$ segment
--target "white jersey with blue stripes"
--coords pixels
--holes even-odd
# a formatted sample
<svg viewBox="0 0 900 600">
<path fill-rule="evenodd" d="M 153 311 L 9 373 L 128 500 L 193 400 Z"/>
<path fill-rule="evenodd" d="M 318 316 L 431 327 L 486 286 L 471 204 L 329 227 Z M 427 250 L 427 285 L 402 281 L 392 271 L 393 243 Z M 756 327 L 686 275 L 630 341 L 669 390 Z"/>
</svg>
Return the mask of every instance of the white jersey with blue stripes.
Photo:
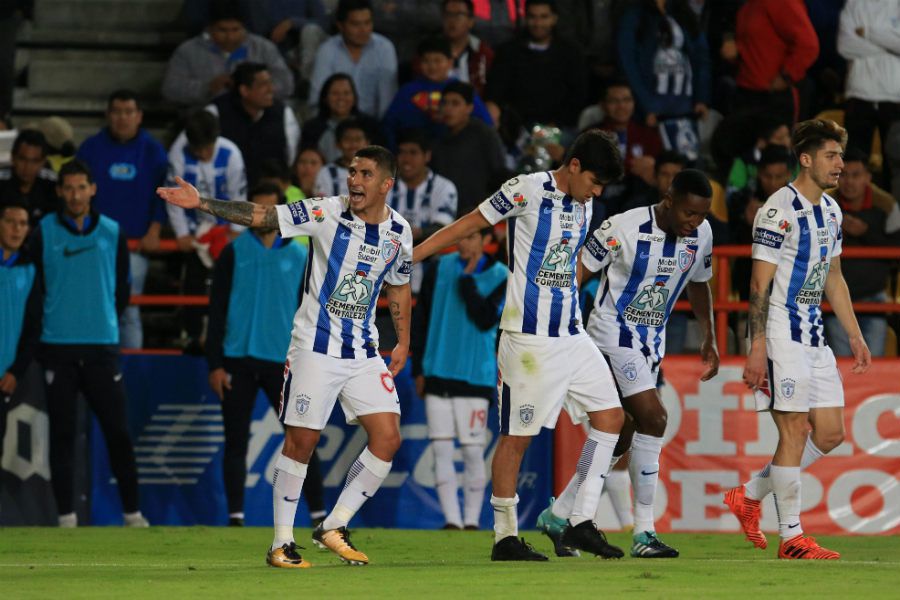
<svg viewBox="0 0 900 600">
<path fill-rule="evenodd" d="M 757 213 L 754 224 L 752 258 L 777 265 L 770 296 L 766 336 L 771 339 L 789 339 L 809 346 L 825 346 L 821 306 L 822 297 L 832 258 L 840 255 L 842 250 L 842 213 L 837 202 L 825 193 L 817 205 L 803 196 L 793 185 L 789 184 L 774 193 Z"/>
<path fill-rule="evenodd" d="M 338 358 L 369 358 L 378 356 L 378 331 L 374 324 L 376 304 L 383 283 L 402 285 L 409 283 L 412 266 L 412 233 L 408 222 L 391 208 L 389 218 L 379 224 L 367 224 L 349 210 L 347 197 L 316 198 L 276 207 L 282 237 L 310 236 L 309 256 L 304 279 L 304 296 L 294 318 L 291 345 Z"/>
<path fill-rule="evenodd" d="M 657 225 L 654 207 L 650 206 L 633 209 L 614 216 L 603 222 L 587 242 L 582 257 L 584 267 L 594 272 L 603 271 L 587 329 L 588 333 L 605 353 L 621 347 L 640 350 L 649 360 L 659 362 L 665 354 L 665 327 L 675 303 L 688 282 L 706 282 L 712 277 L 712 233 L 709 223 L 705 221 L 686 237 L 668 234 Z"/>
<path fill-rule="evenodd" d="M 507 241 L 509 276 L 504 310 L 501 317 L 500 328 L 507 331 L 555 337 L 576 335 L 584 331 L 581 323 L 575 272 L 578 253 L 586 238 L 591 215 L 591 205 L 581 203 L 559 190 L 551 173 L 543 172 L 518 176 L 504 183 L 498 191 L 479 205 L 479 210 L 491 225 L 506 219 L 508 224 Z"/>
</svg>

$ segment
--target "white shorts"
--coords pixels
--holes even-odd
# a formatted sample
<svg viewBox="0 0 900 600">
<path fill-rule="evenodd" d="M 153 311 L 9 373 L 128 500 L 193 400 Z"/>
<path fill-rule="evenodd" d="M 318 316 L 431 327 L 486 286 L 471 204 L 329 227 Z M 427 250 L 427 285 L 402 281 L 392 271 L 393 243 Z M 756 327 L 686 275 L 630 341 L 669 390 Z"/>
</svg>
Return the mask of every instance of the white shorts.
<svg viewBox="0 0 900 600">
<path fill-rule="evenodd" d="M 487 399 L 479 397 L 448 397 L 426 394 L 425 403 L 429 439 L 458 439 L 461 445 L 486 444 L 486 426 L 489 403 Z"/>
<path fill-rule="evenodd" d="M 554 428 L 564 402 L 571 417 L 581 420 L 589 413 L 621 406 L 614 381 L 604 358 L 591 339 L 585 333 L 564 337 L 549 337 L 503 331 L 500 338 L 498 353 L 500 433 L 509 435 L 536 436 L 542 427 Z"/>
<path fill-rule="evenodd" d="M 356 424 L 359 416 L 378 413 L 400 413 L 399 398 L 396 391 L 394 381 L 381 357 L 357 359 L 342 359 L 307 350 L 291 347 L 289 351 L 285 367 L 285 376 L 278 416 L 282 424 L 322 431 L 327 423 L 338 397 L 348 424 Z"/>
<path fill-rule="evenodd" d="M 780 339 L 766 339 L 768 362 L 768 387 L 754 392 L 757 411 L 777 410 L 787 412 L 808 412 L 811 408 L 844 407 L 844 394 L 842 380 L 832 351 L 828 346 L 818 347 L 808 346 L 792 340 Z"/>
<path fill-rule="evenodd" d="M 654 361 L 636 349 L 616 346 L 607 348 L 600 347 L 601 352 L 609 361 L 613 375 L 617 383 L 622 397 L 626 398 L 641 392 L 648 390 L 656 389 L 659 375 L 659 362 Z"/>
</svg>

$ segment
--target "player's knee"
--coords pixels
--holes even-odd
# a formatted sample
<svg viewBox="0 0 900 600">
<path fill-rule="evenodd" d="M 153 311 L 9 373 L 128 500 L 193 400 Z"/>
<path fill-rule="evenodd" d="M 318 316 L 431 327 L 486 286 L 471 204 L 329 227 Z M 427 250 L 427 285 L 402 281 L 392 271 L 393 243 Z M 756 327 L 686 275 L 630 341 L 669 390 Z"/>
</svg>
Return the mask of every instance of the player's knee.
<svg viewBox="0 0 900 600">
<path fill-rule="evenodd" d="M 369 439 L 369 449 L 378 458 L 385 461 L 391 461 L 394 456 L 401 446 L 402 440 L 399 430 L 393 430 L 386 432 L 380 433 L 377 438 L 374 437 Z"/>
<path fill-rule="evenodd" d="M 288 428 L 285 433 L 284 444 L 282 450 L 282 454 L 291 459 L 308 465 L 319 439 L 320 432 L 314 430 L 299 428 Z"/>
<path fill-rule="evenodd" d="M 835 430 L 837 431 L 821 432 L 823 433 L 813 432 L 813 436 L 812 440 L 816 447 L 822 452 L 827 454 L 828 453 L 840 445 L 844 440 L 844 434 L 843 430 Z"/>
</svg>

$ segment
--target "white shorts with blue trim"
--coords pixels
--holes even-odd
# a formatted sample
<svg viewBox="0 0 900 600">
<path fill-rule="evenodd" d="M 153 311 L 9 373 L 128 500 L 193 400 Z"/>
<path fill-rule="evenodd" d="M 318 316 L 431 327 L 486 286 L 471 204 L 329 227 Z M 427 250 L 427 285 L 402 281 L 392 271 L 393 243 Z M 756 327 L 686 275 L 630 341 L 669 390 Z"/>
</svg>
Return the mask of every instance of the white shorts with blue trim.
<svg viewBox="0 0 900 600">
<path fill-rule="evenodd" d="M 639 350 L 621 346 L 606 347 L 598 346 L 602 353 L 608 359 L 612 373 L 617 383 L 622 397 L 626 398 L 647 390 L 656 389 L 659 375 L 659 363 L 646 356 Z"/>
<path fill-rule="evenodd" d="M 832 350 L 826 346 L 819 347 L 806 345 L 787 339 L 767 339 L 767 386 L 754 392 L 757 411 L 774 410 L 788 412 L 808 412 L 813 408 L 844 407 L 843 383 Z"/>
<path fill-rule="evenodd" d="M 585 420 L 588 413 L 620 407 L 621 403 L 612 376 L 604 358 L 590 338 L 583 332 L 573 336 L 551 337 L 502 331 L 498 349 L 500 434 L 526 436 L 536 436 L 542 427 L 554 428 L 563 404 L 573 419 Z"/>
<path fill-rule="evenodd" d="M 460 445 L 485 445 L 487 440 L 487 415 L 489 407 L 489 400 L 479 397 L 448 397 L 429 394 L 425 394 L 425 405 L 429 439 L 458 439 Z"/>
<path fill-rule="evenodd" d="M 400 413 L 400 405 L 393 378 L 381 357 L 354 359 L 344 359 L 294 347 L 290 347 L 285 366 L 285 377 L 278 415 L 281 422 L 286 425 L 322 431 L 327 423 L 339 397 L 348 424 L 358 423 L 358 417 L 378 413 Z"/>
</svg>

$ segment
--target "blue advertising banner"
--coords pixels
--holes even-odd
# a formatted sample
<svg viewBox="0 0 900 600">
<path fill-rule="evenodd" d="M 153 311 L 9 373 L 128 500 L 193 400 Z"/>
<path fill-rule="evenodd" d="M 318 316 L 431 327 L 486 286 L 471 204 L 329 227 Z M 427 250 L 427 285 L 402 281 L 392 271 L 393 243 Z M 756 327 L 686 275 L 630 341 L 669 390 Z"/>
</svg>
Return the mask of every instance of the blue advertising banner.
<svg viewBox="0 0 900 600">
<path fill-rule="evenodd" d="M 123 371 L 129 398 L 129 419 L 137 456 L 142 511 L 153 525 L 226 525 L 227 512 L 222 474 L 222 460 L 224 436 L 219 400 L 208 386 L 206 362 L 202 358 L 179 356 L 132 356 L 123 356 Z M 424 404 L 416 395 L 408 367 L 395 381 L 401 404 L 401 433 L 404 441 L 394 460 L 391 472 L 374 498 L 368 501 L 350 525 L 355 526 L 435 529 L 445 524 L 434 488 L 433 453 L 427 435 Z M 272 524 L 271 482 L 275 461 L 283 440 L 282 427 L 263 395 L 259 395 L 254 409 L 248 449 L 245 500 L 245 524 L 263 526 Z M 318 451 L 321 460 L 327 507 L 332 507 L 343 487 L 347 470 L 366 445 L 366 433 L 358 426 L 347 426 L 339 402 L 320 440 Z M 545 430 L 533 442 L 524 459 L 519 480 L 519 518 L 524 528 L 532 528 L 538 513 L 545 507 L 552 487 L 552 432 Z M 92 478 L 92 524 L 109 525 L 121 524 L 121 507 L 101 434 L 95 422 L 91 432 Z M 485 456 L 488 476 L 497 439 L 498 421 L 495 404 L 489 414 L 489 441 Z M 488 488 L 480 522 L 483 528 L 491 528 L 493 521 Z M 296 524 L 307 525 L 310 521 L 302 499 Z M 462 472 L 462 458 L 460 454 L 457 471 Z"/>
</svg>

